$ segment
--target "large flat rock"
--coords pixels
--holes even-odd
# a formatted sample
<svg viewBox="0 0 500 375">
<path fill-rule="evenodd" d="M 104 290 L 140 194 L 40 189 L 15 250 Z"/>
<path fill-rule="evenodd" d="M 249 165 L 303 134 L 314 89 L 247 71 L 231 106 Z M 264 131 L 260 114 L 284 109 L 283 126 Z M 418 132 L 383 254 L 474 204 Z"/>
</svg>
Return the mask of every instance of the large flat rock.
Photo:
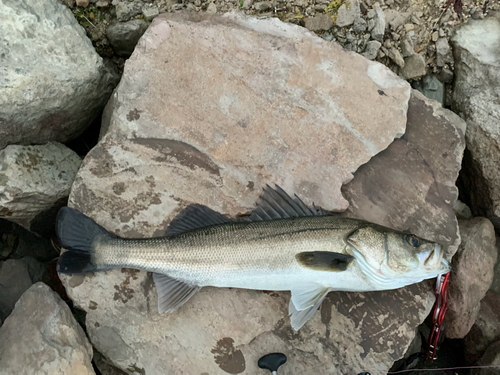
<svg viewBox="0 0 500 375">
<path fill-rule="evenodd" d="M 191 15 L 162 15 L 156 18 L 139 42 L 133 55 L 127 62 L 121 82 L 107 107 L 103 122 L 109 144 L 108 153 L 119 152 L 110 140 L 132 139 L 148 153 L 159 153 L 157 159 L 174 160 L 177 154 L 184 159 L 182 168 L 203 175 L 204 184 L 186 184 L 185 174 L 176 167 L 168 184 L 172 192 L 161 199 L 164 204 L 179 205 L 170 195 L 181 190 L 183 200 L 196 201 L 212 195 L 214 190 L 226 198 L 200 202 L 234 214 L 241 198 L 245 207 L 252 207 L 259 192 L 259 187 L 272 180 L 277 182 L 286 190 L 292 190 L 306 197 L 308 203 L 314 202 L 330 209 L 343 210 L 348 206 L 340 192 L 341 183 L 351 180 L 354 171 L 404 133 L 410 86 L 385 67 L 353 53 L 346 53 L 336 44 L 327 42 L 298 26 L 283 23 L 276 19 L 261 20 L 237 14 L 215 16 Z M 151 144 L 143 138 L 163 139 Z M 161 156 L 160 147 L 170 151 Z"/>
<path fill-rule="evenodd" d="M 201 203 L 227 215 L 249 212 L 265 183 L 278 183 L 288 191 L 328 209 L 345 209 L 348 200 L 358 216 L 399 229 L 408 229 L 431 240 L 440 240 L 451 255 L 458 246 L 458 229 L 452 207 L 458 193 L 454 186 L 463 152 L 465 125 L 458 117 L 415 92 L 405 119 L 409 87 L 381 66 L 320 40 L 305 30 L 273 20 L 258 20 L 233 16 L 187 19 L 162 16 L 155 19 L 125 67 L 123 79 L 109 104 L 106 115 L 107 131 L 97 146 L 86 156 L 72 189 L 70 205 L 88 215 L 114 233 L 126 237 L 162 236 L 171 219 L 188 203 Z M 87 312 L 87 332 L 97 350 L 116 366 L 132 373 L 258 373 L 257 360 L 264 354 L 281 350 L 289 359 L 281 371 L 290 374 L 328 373 L 347 374 L 363 372 L 386 373 L 394 361 L 402 357 L 433 303 L 432 281 L 393 291 L 370 293 L 331 293 L 313 318 L 297 333 L 291 328 L 288 315 L 289 293 L 231 289 L 204 288 L 174 314 L 158 315 L 157 296 L 150 273 L 124 269 L 62 278 L 73 302 Z M 371 174 L 382 180 L 385 174 L 399 177 L 379 182 L 382 194 L 393 195 L 385 200 L 365 200 Z M 390 146 L 379 154 L 407 127 L 404 148 Z M 355 169 L 379 152 L 355 174 L 343 198 L 340 192 L 342 182 L 350 180 Z M 371 73 L 375 70 L 391 82 L 393 86 L 385 86 Z"/>
</svg>

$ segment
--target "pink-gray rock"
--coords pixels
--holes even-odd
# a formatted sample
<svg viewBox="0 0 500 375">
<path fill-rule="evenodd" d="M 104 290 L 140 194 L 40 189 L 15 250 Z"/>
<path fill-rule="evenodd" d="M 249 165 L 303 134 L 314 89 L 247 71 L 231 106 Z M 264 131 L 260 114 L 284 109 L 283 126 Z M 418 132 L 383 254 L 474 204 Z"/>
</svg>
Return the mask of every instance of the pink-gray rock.
<svg viewBox="0 0 500 375">
<path fill-rule="evenodd" d="M 57 0 L 21 0 L 0 2 L 0 53 L 2 61 L 0 69 L 0 149 L 10 144 L 41 144 L 50 141 L 66 142 L 79 135 L 95 119 L 106 103 L 117 81 L 117 76 L 111 73 L 86 36 L 85 31 L 78 23 L 70 10 Z"/>
<path fill-rule="evenodd" d="M 59 143 L 50 142 L 44 145 L 28 146 L 10 145 L 0 151 L 0 217 L 17 223 L 29 230 L 32 222 L 39 214 L 49 209 L 60 200 L 67 197 L 81 162 L 80 158 L 74 151 Z"/>
<path fill-rule="evenodd" d="M 500 104 L 498 100 L 498 88 L 500 84 L 500 55 L 497 48 L 500 43 L 500 21 L 496 18 L 489 18 L 481 21 L 471 20 L 459 28 L 451 39 L 455 58 L 455 77 L 452 108 L 467 120 L 467 147 L 470 153 L 470 160 L 464 166 L 465 171 L 464 175 L 469 177 L 463 181 L 465 190 L 469 193 L 474 216 L 486 216 L 492 221 L 496 228 L 500 230 L 500 162 L 500 134 L 498 127 L 500 120 Z"/>
<path fill-rule="evenodd" d="M 488 346 L 494 342 L 500 340 L 500 294 L 491 291 L 488 291 L 480 303 L 480 309 L 474 324 L 464 340 L 467 363 L 476 363 L 484 353 Z"/>
<path fill-rule="evenodd" d="M 460 220 L 459 225 L 461 240 L 460 247 L 453 259 L 450 280 L 448 309 L 445 320 L 446 328 L 445 335 L 449 338 L 464 338 L 470 330 L 476 319 L 480 307 L 480 303 L 492 283 L 494 266 L 497 260 L 497 251 L 495 245 L 495 234 L 494 227 L 488 219 L 482 218 L 475 218 L 471 220 Z"/>
<path fill-rule="evenodd" d="M 0 329 L 0 371 L 2 375 L 12 374 L 95 375 L 91 363 L 92 357 L 92 348 L 83 330 L 75 320 L 68 306 L 61 300 L 59 296 L 43 283 L 37 283 L 27 290 L 18 301 L 14 310 Z"/>
<path fill-rule="evenodd" d="M 457 194 L 455 184 L 463 149 L 463 121 L 417 94 L 411 99 L 406 138 L 399 140 L 394 160 L 385 161 L 380 151 L 402 134 L 400 121 L 406 122 L 408 86 L 386 68 L 324 41 L 304 29 L 272 19 L 262 20 L 232 14 L 221 17 L 162 15 L 156 18 L 127 62 L 123 78 L 106 110 L 102 140 L 86 157 L 70 195 L 70 205 L 88 215 L 113 232 L 124 237 L 162 236 L 170 220 L 188 203 L 200 203 L 231 216 L 249 211 L 265 183 L 277 182 L 288 191 L 328 209 L 340 210 L 348 206 L 339 188 L 358 169 L 345 196 L 359 214 L 367 213 L 369 220 L 411 231 L 446 245 L 450 254 L 458 247 L 457 225 L 452 206 Z M 265 352 L 286 351 L 288 374 L 329 373 L 353 374 L 368 370 L 384 374 L 405 353 L 415 334 L 415 328 L 425 319 L 433 304 L 431 281 L 399 290 L 376 293 L 332 293 L 315 316 L 297 333 L 289 325 L 287 293 L 232 289 L 204 288 L 174 314 L 158 315 L 156 290 L 148 273 L 122 269 L 62 278 L 67 290 L 75 304 L 87 312 L 86 325 L 93 344 L 116 367 L 148 373 L 257 373 L 257 359 Z M 371 178 L 371 162 L 378 166 L 372 173 L 380 179 L 386 174 L 393 179 L 380 180 L 380 196 L 386 191 L 392 200 L 377 199 L 375 190 L 363 182 Z M 272 74 L 262 66 L 273 66 Z M 440 139 L 448 140 L 445 148 Z"/>
</svg>

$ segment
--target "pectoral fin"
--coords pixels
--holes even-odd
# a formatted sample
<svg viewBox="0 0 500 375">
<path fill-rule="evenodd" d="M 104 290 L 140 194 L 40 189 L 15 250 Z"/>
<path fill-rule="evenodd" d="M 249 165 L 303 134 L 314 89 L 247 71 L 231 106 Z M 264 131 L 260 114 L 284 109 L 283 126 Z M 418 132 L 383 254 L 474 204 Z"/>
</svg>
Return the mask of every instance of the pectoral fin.
<svg viewBox="0 0 500 375">
<path fill-rule="evenodd" d="M 158 307 L 159 313 L 172 312 L 181 306 L 201 288 L 198 286 L 191 286 L 183 282 L 170 277 L 167 275 L 157 273 L 153 273 L 153 278 L 156 286 L 158 297 Z"/>
<path fill-rule="evenodd" d="M 289 304 L 289 314 L 291 317 L 291 324 L 293 329 L 297 331 L 311 318 L 318 309 L 324 299 L 331 290 L 331 288 L 318 285 L 315 289 L 292 290 L 292 297 Z"/>
<path fill-rule="evenodd" d="M 345 271 L 354 258 L 353 256 L 346 254 L 324 251 L 315 251 L 311 252 L 303 252 L 296 254 L 296 259 L 301 266 L 311 269 L 321 271 L 333 271 L 338 272 Z"/>
</svg>

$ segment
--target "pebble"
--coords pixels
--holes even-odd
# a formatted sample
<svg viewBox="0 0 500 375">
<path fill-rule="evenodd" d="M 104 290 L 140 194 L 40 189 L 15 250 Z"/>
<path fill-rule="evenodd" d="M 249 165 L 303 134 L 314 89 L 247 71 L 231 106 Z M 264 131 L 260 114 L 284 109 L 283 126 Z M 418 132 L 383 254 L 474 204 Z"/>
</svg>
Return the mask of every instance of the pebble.
<svg viewBox="0 0 500 375">
<path fill-rule="evenodd" d="M 155 6 L 147 5 L 142 8 L 142 13 L 144 17 L 147 21 L 152 21 L 155 17 L 159 15 L 159 11 L 157 7 Z"/>
<path fill-rule="evenodd" d="M 440 28 L 438 32 L 439 33 L 439 37 L 445 37 L 446 33 L 445 33 L 444 29 Z"/>
<path fill-rule="evenodd" d="M 307 18 L 304 22 L 304 26 L 308 29 L 312 31 L 324 31 L 328 30 L 334 26 L 334 22 L 331 16 L 326 14 L 321 14 L 323 15 L 318 15 L 314 17 Z"/>
<path fill-rule="evenodd" d="M 407 24 L 405 24 L 404 27 L 405 31 L 407 32 L 411 31 L 415 29 L 415 26 L 413 24 L 409 23 Z"/>
<path fill-rule="evenodd" d="M 245 10 L 249 10 L 252 6 L 253 4 L 253 0 L 244 0 L 242 8 Z M 201 1 L 200 2 L 201 4 Z"/>
<path fill-rule="evenodd" d="M 453 73 L 450 69 L 446 68 L 443 68 L 439 74 L 438 73 L 437 77 L 441 82 L 446 83 L 452 83 L 453 81 L 454 74 Z"/>
<path fill-rule="evenodd" d="M 76 5 L 79 7 L 87 7 L 89 5 L 90 1 L 88 0 L 76 0 Z"/>
<path fill-rule="evenodd" d="M 421 77 L 425 75 L 426 69 L 426 65 L 424 57 L 418 54 L 414 54 L 404 59 L 405 63 L 404 67 L 401 71 L 401 73 L 405 79 L 416 79 Z"/>
<path fill-rule="evenodd" d="M 254 4 L 254 9 L 260 12 L 263 12 L 268 10 L 271 9 L 271 4 L 268 2 L 259 2 Z"/>
<path fill-rule="evenodd" d="M 217 12 L 217 7 L 215 3 L 210 3 L 207 8 L 207 13 L 210 14 L 216 14 Z"/>
<path fill-rule="evenodd" d="M 389 49 L 389 53 L 388 54 L 389 58 L 401 68 L 402 68 L 405 66 L 405 62 L 399 50 L 394 47 L 393 47 Z"/>
<path fill-rule="evenodd" d="M 376 58 L 381 46 L 381 43 L 377 41 L 370 41 L 366 43 L 365 51 L 361 55 L 370 60 L 374 60 Z"/>
<path fill-rule="evenodd" d="M 438 31 L 434 31 L 436 32 L 433 32 L 431 37 L 432 41 L 436 42 L 438 40 L 439 36 Z"/>
<path fill-rule="evenodd" d="M 352 3 L 348 9 L 345 3 L 339 8 L 336 21 L 336 26 L 343 27 L 348 26 L 353 24 L 355 20 L 360 17 L 360 9 L 359 2 L 356 0 L 350 2 Z"/>
<path fill-rule="evenodd" d="M 354 20 L 353 29 L 353 31 L 357 33 L 362 33 L 366 31 L 368 27 L 368 25 L 366 21 L 363 18 L 359 17 Z"/>
<path fill-rule="evenodd" d="M 403 39 L 400 44 L 400 46 L 402 53 L 403 57 L 408 57 L 414 54 L 415 54 L 414 48 L 410 40 L 408 39 Z"/>
<path fill-rule="evenodd" d="M 376 3 L 374 9 L 376 14 L 374 18 L 375 24 L 371 32 L 372 39 L 377 40 L 381 42 L 383 41 L 383 39 L 385 31 L 385 15 L 383 11 L 378 4 L 379 3 Z"/>
<path fill-rule="evenodd" d="M 436 63 L 438 67 L 443 67 L 448 60 L 449 60 L 448 55 L 450 52 L 450 46 L 447 39 L 445 38 L 439 38 L 436 42 Z"/>
</svg>

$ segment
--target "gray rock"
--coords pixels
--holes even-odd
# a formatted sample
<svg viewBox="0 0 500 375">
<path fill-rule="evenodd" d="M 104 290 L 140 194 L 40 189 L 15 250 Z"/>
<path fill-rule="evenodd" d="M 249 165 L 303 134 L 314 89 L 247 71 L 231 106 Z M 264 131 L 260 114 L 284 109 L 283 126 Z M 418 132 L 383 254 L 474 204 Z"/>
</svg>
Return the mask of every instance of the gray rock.
<svg viewBox="0 0 500 375">
<path fill-rule="evenodd" d="M 146 20 L 147 21 L 151 21 L 160 14 L 157 6 L 153 5 L 146 5 L 142 7 L 142 14 Z"/>
<path fill-rule="evenodd" d="M 436 100 L 442 105 L 444 105 L 444 84 L 440 81 L 438 79 L 434 74 L 428 74 L 422 79 L 413 83 L 413 87 L 418 90 L 424 95 L 430 99 Z"/>
<path fill-rule="evenodd" d="M 353 25 L 353 31 L 357 33 L 362 33 L 366 31 L 368 27 L 367 23 L 363 18 L 359 17 L 355 19 Z"/>
<path fill-rule="evenodd" d="M 321 14 L 323 15 L 318 15 L 314 17 L 310 17 L 306 19 L 305 19 L 304 23 L 306 28 L 312 31 L 324 31 L 328 30 L 334 26 L 334 24 L 333 20 L 331 16 L 327 14 Z"/>
<path fill-rule="evenodd" d="M 365 50 L 361 55 L 370 60 L 374 60 L 377 56 L 377 54 L 382 44 L 378 41 L 371 41 L 367 42 Z"/>
<path fill-rule="evenodd" d="M 2 374 L 48 374 L 61 375 L 66 374 L 95 375 L 91 364 L 92 356 L 92 348 L 83 330 L 75 320 L 68 306 L 49 287 L 42 283 L 37 283 L 28 289 L 17 302 L 15 309 L 0 329 L 0 367 Z"/>
<path fill-rule="evenodd" d="M 471 220 L 459 220 L 459 226 L 461 238 L 461 244 L 453 259 L 450 280 L 448 308 L 445 319 L 446 329 L 445 333 L 446 337 L 456 339 L 465 337 L 474 323 L 479 311 L 480 303 L 493 281 L 493 269 L 497 259 L 497 250 L 495 246 L 495 234 L 494 227 L 488 219 L 482 218 L 475 218 Z"/>
<path fill-rule="evenodd" d="M 397 65 L 401 68 L 404 68 L 405 62 L 401 54 L 397 48 L 393 47 L 389 49 L 388 57 Z"/>
<path fill-rule="evenodd" d="M 347 26 L 352 25 L 357 18 L 360 18 L 360 6 L 358 0 L 354 0 L 349 2 L 350 6 L 348 8 L 346 4 L 341 5 L 338 11 L 336 21 L 336 25 L 339 27 L 343 27 Z"/>
<path fill-rule="evenodd" d="M 386 9 L 385 11 L 384 9 L 385 21 L 385 26 L 388 30 L 389 26 L 395 32 L 398 28 L 406 23 L 410 17 L 411 13 L 407 12 L 400 12 L 396 10 L 392 9 Z"/>
<path fill-rule="evenodd" d="M 492 291 L 488 291 L 480 303 L 480 309 L 474 324 L 468 334 L 464 339 L 466 359 L 467 363 L 476 363 L 481 357 L 489 346 L 500 339 L 500 295 Z"/>
<path fill-rule="evenodd" d="M 150 24 L 143 20 L 132 20 L 125 22 L 114 22 L 109 25 L 106 30 L 106 36 L 116 54 L 120 56 L 129 57 L 132 53 L 139 39 L 144 33 Z"/>
<path fill-rule="evenodd" d="M 467 119 L 467 146 L 473 161 L 468 172 L 468 179 L 464 182 L 471 200 L 471 206 L 474 215 L 486 216 L 492 221 L 496 228 L 500 230 L 500 162 L 500 133 L 497 128 L 500 121 L 500 104 L 498 100 L 498 87 L 500 87 L 500 55 L 497 50 L 500 43 L 500 21 L 494 17 L 480 21 L 471 20 L 459 28 L 452 39 L 455 61 L 455 78 L 452 102 L 452 108 Z"/>
<path fill-rule="evenodd" d="M 29 230 L 35 217 L 51 207 L 63 198 L 67 197 L 81 162 L 81 160 L 77 154 L 62 144 L 51 142 L 45 145 L 31 146 L 25 146 L 11 145 L 0 151 L 0 216 L 11 221 L 15 222 Z"/>
<path fill-rule="evenodd" d="M 472 369 L 471 375 L 498 375 L 498 369 L 500 365 L 500 340 L 490 345 L 482 357 L 477 363 L 478 366 L 491 366 L 491 368 Z M 473 14 L 480 13 L 477 11 Z"/>
<path fill-rule="evenodd" d="M 47 271 L 47 266 L 30 257 L 26 257 L 21 259 L 11 259 L 0 262 L 0 321 L 5 320 L 11 313 L 16 303 L 23 293 L 33 284 L 37 282 L 42 281 Z"/>
<path fill-rule="evenodd" d="M 412 43 L 408 38 L 404 38 L 400 43 L 400 46 L 402 53 L 403 58 L 405 58 L 413 55 L 416 54 Z"/>
<path fill-rule="evenodd" d="M 51 140 L 65 142 L 75 138 L 96 118 L 108 99 L 117 81 L 115 77 L 107 71 L 102 59 L 95 51 L 83 28 L 78 24 L 73 14 L 67 7 L 56 0 L 20 0 L 0 3 L 0 12 L 2 20 L 0 24 L 0 136 L 0 150 L 10 144 L 22 144 L 45 143 Z"/>
<path fill-rule="evenodd" d="M 209 14 L 213 14 L 217 13 L 217 7 L 215 3 L 210 3 L 207 8 L 207 13 Z"/>
<path fill-rule="evenodd" d="M 257 11 L 262 12 L 270 10 L 272 7 L 270 2 L 259 2 L 254 4 L 254 9 Z"/>
<path fill-rule="evenodd" d="M 472 219 L 472 214 L 470 209 L 466 204 L 459 200 L 458 200 L 454 203 L 453 207 L 458 219 L 465 219 L 467 220 Z"/>
<path fill-rule="evenodd" d="M 416 79 L 421 77 L 426 74 L 426 65 L 424 57 L 418 54 L 414 54 L 404 59 L 405 63 L 404 67 L 401 71 L 402 76 L 406 79 Z"/>
<path fill-rule="evenodd" d="M 453 81 L 454 76 L 453 72 L 449 69 L 448 68 L 444 68 L 438 73 L 437 77 L 441 82 L 446 83 L 452 83 Z"/>
<path fill-rule="evenodd" d="M 197 202 L 229 215 L 245 212 L 253 206 L 261 187 L 272 180 L 279 181 L 282 187 L 328 209 L 344 209 L 346 205 L 340 191 L 341 183 L 352 178 L 352 173 L 401 135 L 402 122 L 406 124 L 408 85 L 385 67 L 352 53 L 345 53 L 337 44 L 325 42 L 305 29 L 273 19 L 256 19 L 237 14 L 195 17 L 193 22 L 187 15 L 168 14 L 157 17 L 140 42 L 107 109 L 110 113 L 105 125 L 106 135 L 87 156 L 73 189 L 69 204 L 94 218 L 108 229 L 123 236 L 148 236 L 164 233 L 166 225 L 187 202 Z M 383 374 L 405 352 L 413 337 L 415 328 L 429 312 L 433 302 L 432 286 L 424 283 L 402 290 L 370 294 L 334 293 L 309 323 L 297 333 L 290 329 L 288 314 L 288 293 L 264 293 L 252 290 L 204 288 L 174 314 L 159 315 L 151 274 L 130 270 L 112 270 L 94 275 L 63 277 L 67 291 L 77 306 L 85 310 L 89 336 L 98 351 L 123 371 L 132 365 L 146 373 L 258 373 L 256 362 L 263 352 L 282 351 L 288 355 L 287 370 L 290 374 L 328 373 L 333 367 L 352 370 L 366 367 Z M 152 71 L 150 67 L 160 63 L 166 68 Z M 350 145 L 356 145 L 356 153 L 348 152 Z M 371 142 L 361 142 L 353 132 Z M 451 145 L 455 135 L 446 133 Z M 351 354 L 347 358 L 337 354 L 347 351 Z M 261 66 L 273 66 L 272 74 Z M 202 60 L 204 69 L 194 69 Z M 439 180 L 440 188 L 449 182 Z M 423 190 L 414 194 L 424 197 Z M 454 160 L 454 154 L 444 160 Z"/>
<path fill-rule="evenodd" d="M 137 1 L 131 1 L 133 2 L 125 1 L 120 1 L 116 6 L 116 16 L 118 21 L 127 21 L 136 16 L 142 13 L 142 4 Z"/>
<path fill-rule="evenodd" d="M 376 3 L 374 8 L 375 12 L 375 17 L 373 18 L 374 22 L 374 26 L 371 30 L 371 35 L 372 39 L 377 40 L 383 43 L 383 39 L 385 31 L 385 15 L 383 11 L 378 4 L 379 3 Z"/>
<path fill-rule="evenodd" d="M 253 0 L 244 0 L 242 8 L 245 10 L 249 10 L 251 8 L 253 4 Z"/>
<path fill-rule="evenodd" d="M 447 63 L 451 63 L 452 61 L 452 56 L 451 49 L 449 45 L 448 40 L 447 38 L 439 38 L 436 43 L 436 64 L 438 67 L 442 67 Z"/>
</svg>

